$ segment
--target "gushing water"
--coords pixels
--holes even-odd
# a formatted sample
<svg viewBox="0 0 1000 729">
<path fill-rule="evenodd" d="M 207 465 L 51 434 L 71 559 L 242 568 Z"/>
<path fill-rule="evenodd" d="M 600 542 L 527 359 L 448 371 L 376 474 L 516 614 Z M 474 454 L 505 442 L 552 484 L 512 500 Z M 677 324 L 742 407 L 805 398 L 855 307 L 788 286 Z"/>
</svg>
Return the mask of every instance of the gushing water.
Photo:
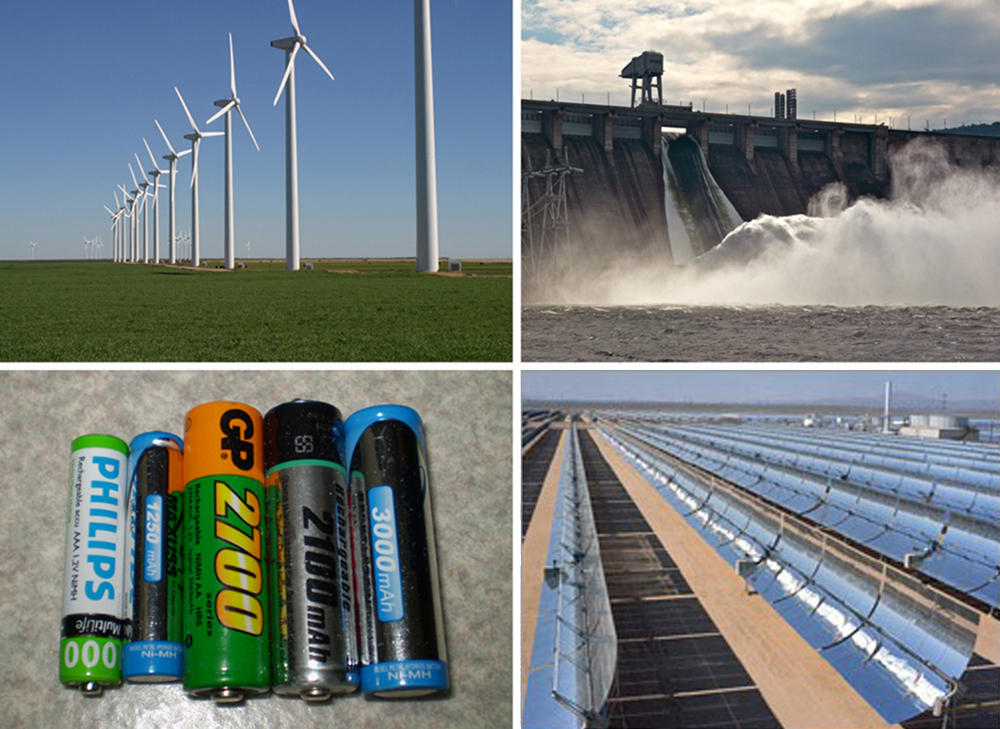
<svg viewBox="0 0 1000 729">
<path fill-rule="evenodd" d="M 623 260 L 588 271 L 578 284 L 571 279 L 548 290 L 566 303 L 633 305 L 680 304 L 779 304 L 1000 306 L 1000 175 L 995 170 L 963 169 L 950 163 L 941 147 L 918 139 L 891 157 L 893 188 L 890 200 L 860 199 L 848 205 L 846 189 L 839 182 L 825 188 L 809 204 L 809 215 L 777 217 L 763 215 L 736 228 L 716 247 L 685 268 Z"/>
</svg>

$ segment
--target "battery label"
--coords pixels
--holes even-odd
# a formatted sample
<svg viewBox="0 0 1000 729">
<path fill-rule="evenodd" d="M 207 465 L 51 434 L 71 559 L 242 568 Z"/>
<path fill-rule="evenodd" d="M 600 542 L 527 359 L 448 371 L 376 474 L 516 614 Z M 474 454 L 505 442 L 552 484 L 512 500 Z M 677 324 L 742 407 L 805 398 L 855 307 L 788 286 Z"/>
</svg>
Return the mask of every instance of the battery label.
<svg viewBox="0 0 1000 729">
<path fill-rule="evenodd" d="M 159 582 L 162 578 L 162 547 L 164 536 L 164 516 L 163 497 L 159 495 L 147 495 L 145 502 L 144 563 L 144 578 L 146 582 Z"/>
<path fill-rule="evenodd" d="M 372 488 L 368 494 L 368 503 L 373 553 L 377 617 L 384 622 L 400 621 L 404 616 L 404 609 L 400 574 L 396 519 L 392 486 L 383 485 Z"/>
<path fill-rule="evenodd" d="M 121 560 L 125 537 L 120 520 L 124 507 L 125 495 L 119 491 L 124 462 L 120 455 L 107 451 L 111 457 L 89 453 L 77 455 L 76 459 L 70 521 L 69 563 L 70 571 L 64 594 L 64 614 L 89 613 L 119 615 L 122 608 L 122 581 Z M 99 452 L 107 449 L 91 449 Z"/>
</svg>

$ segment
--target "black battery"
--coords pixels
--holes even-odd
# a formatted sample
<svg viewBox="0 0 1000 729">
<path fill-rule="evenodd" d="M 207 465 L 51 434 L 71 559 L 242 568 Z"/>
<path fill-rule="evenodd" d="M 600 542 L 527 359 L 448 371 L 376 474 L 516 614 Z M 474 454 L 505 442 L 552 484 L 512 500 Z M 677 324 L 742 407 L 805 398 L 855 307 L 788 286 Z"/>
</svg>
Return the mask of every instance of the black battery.
<svg viewBox="0 0 1000 729">
<path fill-rule="evenodd" d="M 390 405 L 364 409 L 352 415 L 344 426 L 351 467 L 351 513 L 361 659 L 361 690 L 367 695 L 402 698 L 422 696 L 447 691 L 449 683 L 432 514 L 422 421 L 416 411 L 404 406 Z"/>
</svg>

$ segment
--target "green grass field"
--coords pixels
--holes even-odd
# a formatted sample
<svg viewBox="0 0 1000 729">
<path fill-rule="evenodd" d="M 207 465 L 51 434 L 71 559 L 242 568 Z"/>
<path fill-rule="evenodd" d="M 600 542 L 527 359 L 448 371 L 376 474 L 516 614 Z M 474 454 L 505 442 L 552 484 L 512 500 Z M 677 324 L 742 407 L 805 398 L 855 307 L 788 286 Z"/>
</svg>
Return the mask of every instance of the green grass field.
<svg viewBox="0 0 1000 729">
<path fill-rule="evenodd" d="M 513 351 L 512 263 L 463 261 L 463 273 L 491 277 L 426 275 L 413 273 L 413 261 L 369 260 L 314 261 L 314 271 L 286 272 L 283 261 L 252 261 L 245 270 L 211 272 L 161 266 L 118 264 L 107 261 L 0 263 L 0 362 L 331 362 L 512 361 Z"/>
</svg>

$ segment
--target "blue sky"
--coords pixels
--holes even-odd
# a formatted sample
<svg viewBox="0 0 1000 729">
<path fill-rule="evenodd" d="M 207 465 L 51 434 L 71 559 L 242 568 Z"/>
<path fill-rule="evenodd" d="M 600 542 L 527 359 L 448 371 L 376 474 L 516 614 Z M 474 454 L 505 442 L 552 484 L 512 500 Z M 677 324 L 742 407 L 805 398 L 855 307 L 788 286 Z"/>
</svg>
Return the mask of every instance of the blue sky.
<svg viewBox="0 0 1000 729">
<path fill-rule="evenodd" d="M 147 3 L 43 1 L 4 3 L 0 15 L 6 38 L 0 49 L 0 93 L 4 101 L 0 162 L 0 259 L 30 258 L 29 238 L 37 242 L 36 258 L 83 257 L 83 239 L 101 236 L 110 257 L 110 218 L 102 206 L 114 207 L 116 184 L 133 188 L 127 165 L 138 152 L 148 171 L 152 167 L 142 140 L 146 138 L 158 160 L 168 151 L 153 121 L 157 118 L 178 151 L 191 145 L 181 137 L 191 130 L 173 88 L 178 86 L 201 129 L 223 131 L 223 119 L 203 125 L 217 110 L 213 101 L 229 96 L 229 31 L 233 34 L 238 96 L 262 151 L 257 152 L 239 118 L 234 119 L 235 255 L 244 257 L 248 238 L 253 256 L 284 257 L 284 98 L 271 106 L 284 70 L 284 55 L 269 42 L 292 34 L 286 0 Z M 296 58 L 301 242 L 302 257 L 413 256 L 415 249 L 415 175 L 413 45 L 413 4 L 404 0 L 387 3 L 333 3 L 298 0 L 295 10 L 308 44 L 337 78 L 332 82 L 304 52 Z M 506 3 L 439 0 L 432 3 L 432 22 L 441 256 L 462 257 L 512 257 L 512 7 Z M 223 139 L 204 140 L 199 159 L 202 257 L 221 257 L 223 242 Z M 179 161 L 177 228 L 190 228 L 190 154 Z M 161 189 L 161 246 L 166 239 L 166 191 Z"/>
<path fill-rule="evenodd" d="M 945 394 L 949 402 L 970 401 L 990 403 L 995 411 L 1000 397 L 1000 372 L 960 371 L 736 371 L 541 371 L 525 370 L 522 374 L 522 399 L 619 400 L 642 402 L 755 404 L 765 405 L 804 404 L 826 401 L 882 402 L 885 381 L 890 380 L 897 395 L 915 395 L 938 403 Z"/>
<path fill-rule="evenodd" d="M 844 121 L 884 122 L 900 128 L 934 128 L 1000 120 L 1000 83 L 996 71 L 1000 63 L 1000 3 L 991 0 L 717 0 L 523 0 L 521 40 L 521 91 L 523 98 L 582 100 L 629 106 L 629 82 L 617 76 L 633 56 L 650 49 L 664 55 L 663 95 L 665 103 L 691 103 L 710 112 L 731 112 L 770 115 L 775 91 L 797 88 L 799 117 Z"/>
</svg>

